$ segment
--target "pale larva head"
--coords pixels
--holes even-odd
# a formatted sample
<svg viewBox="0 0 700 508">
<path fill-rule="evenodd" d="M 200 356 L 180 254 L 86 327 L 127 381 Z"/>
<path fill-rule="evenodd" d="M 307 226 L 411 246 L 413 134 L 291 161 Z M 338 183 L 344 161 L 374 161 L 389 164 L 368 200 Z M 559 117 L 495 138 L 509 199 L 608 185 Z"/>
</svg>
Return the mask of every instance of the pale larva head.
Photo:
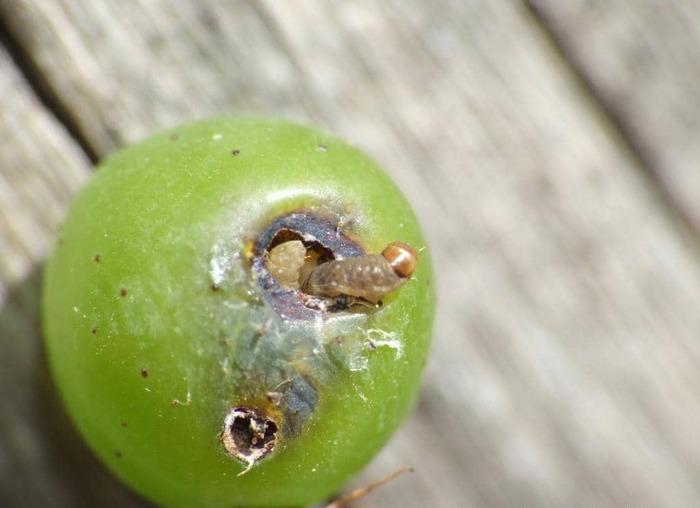
<svg viewBox="0 0 700 508">
<path fill-rule="evenodd" d="M 403 278 L 407 278 L 411 276 L 415 270 L 418 262 L 418 252 L 411 246 L 402 242 L 392 242 L 382 251 L 382 255 L 389 263 L 398 277 Z"/>
</svg>

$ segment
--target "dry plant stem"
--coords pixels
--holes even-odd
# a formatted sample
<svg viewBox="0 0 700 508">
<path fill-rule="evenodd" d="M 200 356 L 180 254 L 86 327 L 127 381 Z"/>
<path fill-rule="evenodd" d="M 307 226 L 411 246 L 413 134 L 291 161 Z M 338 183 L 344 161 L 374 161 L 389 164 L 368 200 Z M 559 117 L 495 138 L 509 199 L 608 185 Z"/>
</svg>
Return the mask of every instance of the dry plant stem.
<svg viewBox="0 0 700 508">
<path fill-rule="evenodd" d="M 336 499 L 324 507 L 327 508 L 342 508 L 354 501 L 361 499 L 377 488 L 382 486 L 391 481 L 405 472 L 412 472 L 415 470 L 410 467 L 403 467 L 388 476 L 377 481 L 365 487 L 359 488 L 351 492 Z"/>
</svg>

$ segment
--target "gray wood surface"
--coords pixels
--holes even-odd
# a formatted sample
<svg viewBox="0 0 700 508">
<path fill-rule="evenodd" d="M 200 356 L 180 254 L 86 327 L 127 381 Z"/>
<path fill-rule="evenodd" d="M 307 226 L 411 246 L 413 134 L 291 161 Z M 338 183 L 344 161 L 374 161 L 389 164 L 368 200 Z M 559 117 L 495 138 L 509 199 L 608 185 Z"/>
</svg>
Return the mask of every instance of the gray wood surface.
<svg viewBox="0 0 700 508">
<path fill-rule="evenodd" d="M 68 203 L 89 175 L 90 162 L 161 127 L 213 114 L 246 112 L 282 116 L 327 128 L 353 141 L 380 161 L 412 201 L 429 237 L 438 280 L 439 303 L 434 350 L 417 410 L 385 450 L 352 484 L 358 487 L 407 464 L 417 469 L 356 504 L 387 507 L 700 506 L 700 199 L 699 153 L 700 3 L 689 0 L 591 1 L 421 0 L 356 2 L 180 0 L 0 0 L 0 499 L 0 505 L 14 507 L 149 506 L 105 473 L 71 430 L 47 376 L 38 323 L 40 271 Z"/>
</svg>

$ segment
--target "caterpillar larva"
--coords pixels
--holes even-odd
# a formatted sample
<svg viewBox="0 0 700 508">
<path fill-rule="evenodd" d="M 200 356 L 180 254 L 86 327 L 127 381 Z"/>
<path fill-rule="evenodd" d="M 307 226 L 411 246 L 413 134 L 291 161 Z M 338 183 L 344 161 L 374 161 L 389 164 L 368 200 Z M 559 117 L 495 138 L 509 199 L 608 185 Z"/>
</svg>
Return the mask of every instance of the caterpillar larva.
<svg viewBox="0 0 700 508">
<path fill-rule="evenodd" d="M 365 256 L 353 257 L 330 261 L 320 265 L 311 272 L 302 287 L 302 291 L 311 295 L 331 298 L 344 295 L 363 299 L 376 304 L 386 295 L 394 291 L 403 285 L 413 273 L 417 265 L 418 255 L 415 249 L 409 245 L 401 242 L 393 242 L 386 247 L 381 254 L 370 254 Z"/>
<path fill-rule="evenodd" d="M 300 270 L 304 263 L 305 249 L 301 241 L 294 240 L 279 244 L 269 251 L 267 266 L 272 275 L 287 289 L 299 289 L 309 295 L 327 298 L 334 298 L 345 296 L 361 299 L 374 304 L 378 303 L 383 297 L 401 287 L 413 273 L 417 265 L 418 255 L 414 248 L 403 242 L 392 242 L 379 254 L 375 253 L 362 256 L 333 260 L 320 264 L 311 271 L 304 281 L 300 281 Z"/>
</svg>

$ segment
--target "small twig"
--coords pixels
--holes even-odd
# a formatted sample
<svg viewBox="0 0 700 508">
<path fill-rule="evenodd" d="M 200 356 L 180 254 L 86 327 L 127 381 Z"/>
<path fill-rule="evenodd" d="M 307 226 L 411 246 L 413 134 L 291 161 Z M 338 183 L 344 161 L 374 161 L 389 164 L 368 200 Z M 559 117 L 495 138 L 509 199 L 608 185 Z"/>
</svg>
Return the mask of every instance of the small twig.
<svg viewBox="0 0 700 508">
<path fill-rule="evenodd" d="M 326 506 L 325 508 L 342 508 L 354 501 L 361 499 L 377 488 L 382 486 L 391 481 L 400 475 L 406 472 L 412 472 L 415 470 L 410 467 L 403 467 L 388 476 L 377 481 L 365 487 L 359 488 L 345 495 L 338 497 Z"/>
</svg>

